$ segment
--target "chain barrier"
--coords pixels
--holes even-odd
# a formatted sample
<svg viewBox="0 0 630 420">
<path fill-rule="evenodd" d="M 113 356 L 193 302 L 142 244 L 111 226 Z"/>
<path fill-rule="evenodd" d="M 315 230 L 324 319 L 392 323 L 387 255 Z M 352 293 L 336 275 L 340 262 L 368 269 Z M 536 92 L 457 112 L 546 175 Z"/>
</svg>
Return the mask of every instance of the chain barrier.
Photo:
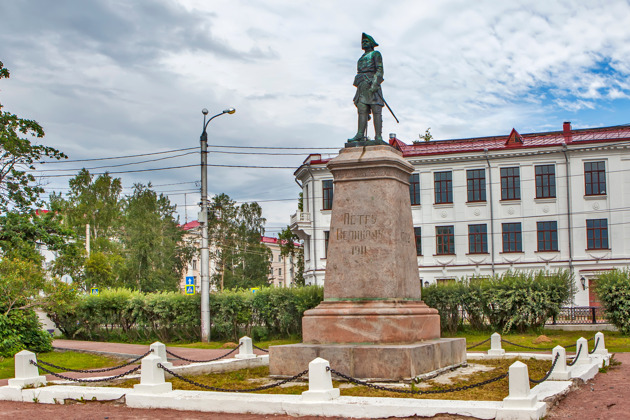
<svg viewBox="0 0 630 420">
<path fill-rule="evenodd" d="M 121 378 L 137 371 L 142 367 L 140 365 L 126 372 L 110 377 L 93 379 L 89 379 L 73 378 L 56 373 L 40 365 L 31 359 L 30 364 L 34 365 L 43 371 L 56 377 L 65 380 L 74 382 L 85 383 L 91 383 L 98 382 L 109 381 Z"/>
<path fill-rule="evenodd" d="M 253 392 L 265 390 L 277 387 L 300 378 L 304 376 L 308 373 L 308 369 L 294 376 L 275 383 L 254 388 L 246 389 L 230 389 L 215 387 L 209 385 L 205 385 L 180 375 L 165 367 L 160 363 L 158 363 L 157 366 L 174 377 L 179 379 L 183 381 L 201 388 L 213 391 L 224 392 L 233 392 L 240 393 Z"/>
<path fill-rule="evenodd" d="M 264 349 L 253 344 L 252 345 L 254 348 L 264 352 L 267 353 L 270 351 L 266 349 Z"/>
<path fill-rule="evenodd" d="M 348 376 L 327 366 L 326 370 L 357 385 L 361 385 L 375 389 L 384 391 L 388 391 L 397 393 L 421 395 L 424 394 L 439 394 L 462 391 L 486 385 L 506 378 L 510 374 L 506 372 L 503 374 L 478 383 L 442 390 L 412 390 L 392 388 L 370 383 Z"/>
<path fill-rule="evenodd" d="M 206 360 L 198 360 L 188 359 L 177 355 L 167 350 L 166 351 L 167 354 L 178 359 L 193 363 L 204 363 L 219 360 L 228 356 L 233 353 L 240 348 L 242 344 L 240 342 L 238 346 L 227 353 L 221 356 L 212 359 Z"/>
<path fill-rule="evenodd" d="M 598 338 L 597 336 L 597 341 L 596 341 L 592 351 L 589 351 L 589 354 L 593 354 L 596 350 L 599 344 L 600 340 L 599 336 Z"/>
<path fill-rule="evenodd" d="M 557 353 L 556 356 L 553 361 L 552 365 L 550 369 L 541 380 L 537 380 L 529 378 L 530 382 L 538 384 L 543 382 L 547 380 L 553 371 L 556 365 L 560 355 L 561 354 Z"/>
<path fill-rule="evenodd" d="M 533 347 L 522 345 L 515 343 L 509 341 L 502 338 L 501 337 L 501 341 L 508 344 L 518 347 L 534 350 L 541 350 L 546 351 L 553 350 L 553 348 L 546 348 Z"/>
<path fill-rule="evenodd" d="M 578 359 L 582 349 L 582 345 L 579 346 L 579 347 L 576 355 L 572 361 L 566 364 L 568 366 L 572 366 L 576 363 Z"/>
<path fill-rule="evenodd" d="M 465 349 L 469 350 L 472 349 L 486 343 L 492 339 L 490 338 L 489 338 L 485 340 L 476 344 L 470 346 Z"/>
<path fill-rule="evenodd" d="M 59 366 L 45 361 L 39 360 L 39 364 L 47 366 L 67 372 L 90 373 L 94 373 L 111 371 L 117 369 L 128 366 L 140 360 L 148 355 L 154 351 L 151 349 L 142 355 L 121 365 L 113 367 L 98 369 L 75 369 Z"/>
</svg>

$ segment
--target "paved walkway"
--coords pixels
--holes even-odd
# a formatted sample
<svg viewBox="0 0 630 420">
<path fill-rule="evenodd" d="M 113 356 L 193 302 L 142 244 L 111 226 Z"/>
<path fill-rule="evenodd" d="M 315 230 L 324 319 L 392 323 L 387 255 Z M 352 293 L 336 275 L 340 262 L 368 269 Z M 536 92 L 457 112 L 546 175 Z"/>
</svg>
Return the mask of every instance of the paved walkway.
<svg viewBox="0 0 630 420">
<path fill-rule="evenodd" d="M 630 418 L 630 387 L 627 382 L 630 377 L 630 353 L 617 353 L 615 358 L 623 364 L 610 369 L 607 373 L 599 374 L 592 380 L 573 391 L 548 413 L 546 419 L 554 419 L 625 420 Z M 143 354 L 150 348 L 146 345 L 141 345 L 65 340 L 55 340 L 52 345 L 57 348 L 114 355 L 124 358 L 133 358 Z M 112 410 L 112 418 L 171 418 L 174 413 L 170 410 L 136 410 L 123 407 L 107 407 L 94 407 L 94 413 L 101 415 L 108 410 Z M 199 349 L 176 347 L 167 348 L 179 356 L 197 360 L 206 360 L 225 354 L 230 349 Z M 13 419 L 42 418 L 33 416 L 40 406 L 30 403 L 0 402 L 0 408 L 10 411 Z M 207 413 L 187 412 L 181 414 L 181 418 L 207 418 L 288 419 L 288 416 L 265 416 L 247 415 L 243 417 Z M 75 377 L 102 376 L 105 374 L 89 374 L 67 373 L 66 376 Z M 433 419 L 463 419 L 468 417 L 450 416 L 438 416 Z M 118 371 L 106 372 L 107 376 L 127 371 L 129 366 Z M 47 410 L 64 411 L 63 406 L 55 406 Z M 175 366 L 187 363 L 173 358 Z M 6 380 L 1 380 L 0 386 L 6 385 Z M 254 350 L 258 354 L 265 354 L 261 351 Z M 21 418 L 17 413 L 24 414 Z M 44 414 L 45 409 L 38 414 Z M 163 412 L 164 416 L 156 414 Z M 49 379 L 56 379 L 49 375 Z M 147 417 L 139 413 L 146 413 Z M 318 417 L 309 417 L 310 420 Z"/>
</svg>

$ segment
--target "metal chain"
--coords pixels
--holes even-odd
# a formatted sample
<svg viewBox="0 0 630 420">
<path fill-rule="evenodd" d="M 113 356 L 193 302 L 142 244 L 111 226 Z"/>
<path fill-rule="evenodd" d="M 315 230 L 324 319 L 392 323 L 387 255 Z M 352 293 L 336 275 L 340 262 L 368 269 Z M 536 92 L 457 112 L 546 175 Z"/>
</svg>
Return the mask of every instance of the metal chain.
<svg viewBox="0 0 630 420">
<path fill-rule="evenodd" d="M 142 355 L 121 365 L 113 367 L 98 369 L 87 370 L 79 369 L 75 369 L 59 366 L 39 359 L 39 364 L 47 366 L 67 372 L 92 373 L 111 371 L 117 369 L 128 366 L 138 361 L 153 352 L 153 349 L 151 349 Z"/>
<path fill-rule="evenodd" d="M 507 377 L 509 373 L 505 373 L 496 377 L 478 383 L 442 390 L 412 390 L 391 388 L 366 382 L 349 376 L 335 370 L 329 367 L 325 368 L 332 373 L 354 384 L 361 385 L 375 389 L 384 391 L 388 391 L 397 393 L 422 395 L 423 394 L 439 394 L 462 391 L 489 384 L 503 379 Z"/>
<path fill-rule="evenodd" d="M 233 353 L 242 346 L 240 342 L 238 346 L 227 353 L 221 356 L 212 359 L 206 360 L 198 360 L 188 359 L 177 355 L 173 353 L 166 349 L 166 353 L 175 358 L 189 362 L 196 363 L 202 363 L 215 361 L 226 357 Z"/>
<path fill-rule="evenodd" d="M 598 346 L 600 341 L 600 337 L 597 337 L 597 341 L 596 341 L 592 351 L 589 351 L 589 354 L 593 354 L 596 350 Z"/>
<path fill-rule="evenodd" d="M 253 344 L 252 345 L 254 348 L 267 353 L 269 352 L 269 350 L 261 348 Z"/>
<path fill-rule="evenodd" d="M 470 346 L 465 349 L 469 350 L 472 349 L 486 343 L 487 342 L 491 340 L 491 338 L 489 338 L 485 340 L 476 344 Z"/>
<path fill-rule="evenodd" d="M 582 346 L 581 343 L 578 349 L 577 353 L 573 360 L 571 362 L 567 363 L 567 366 L 572 366 L 576 363 L 578 359 L 582 349 Z"/>
<path fill-rule="evenodd" d="M 529 378 L 529 381 L 533 383 L 541 383 L 547 380 L 553 371 L 559 358 L 560 355 L 561 354 L 557 353 L 555 358 L 550 369 L 541 380 L 536 380 Z"/>
<path fill-rule="evenodd" d="M 140 365 L 126 372 L 110 377 L 105 378 L 89 379 L 73 378 L 56 373 L 40 365 L 32 360 L 29 362 L 45 372 L 61 379 L 74 382 L 85 383 L 91 383 L 98 382 L 109 381 L 121 378 L 137 371 L 142 367 Z"/>
<path fill-rule="evenodd" d="M 543 351 L 553 350 L 553 348 L 545 348 L 533 347 L 522 345 L 515 343 L 509 341 L 502 338 L 501 341 L 511 345 L 527 349 L 536 350 L 545 350 Z"/>
<path fill-rule="evenodd" d="M 276 383 L 248 389 L 229 389 L 221 388 L 203 384 L 200 383 L 182 376 L 165 367 L 160 363 L 158 363 L 157 366 L 174 377 L 193 385 L 205 389 L 213 391 L 224 392 L 235 392 L 239 393 L 260 391 L 273 388 L 278 387 L 284 384 L 295 380 L 301 377 L 306 375 L 308 373 L 308 369 L 294 376 L 278 382 Z"/>
</svg>

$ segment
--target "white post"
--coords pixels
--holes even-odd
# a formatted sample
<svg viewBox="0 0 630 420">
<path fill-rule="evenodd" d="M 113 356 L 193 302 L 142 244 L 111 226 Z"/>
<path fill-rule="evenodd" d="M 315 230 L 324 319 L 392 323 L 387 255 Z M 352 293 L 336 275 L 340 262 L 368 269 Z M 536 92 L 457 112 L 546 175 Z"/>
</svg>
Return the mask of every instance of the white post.
<svg viewBox="0 0 630 420">
<path fill-rule="evenodd" d="M 575 361 L 574 365 L 585 364 L 590 363 L 590 356 L 589 358 L 588 342 L 583 336 L 577 340 L 576 345 L 576 349 L 577 361 Z M 577 353 L 579 350 L 579 356 Z"/>
<path fill-rule="evenodd" d="M 501 335 L 495 332 L 491 336 L 491 347 L 488 351 L 488 355 L 491 356 L 501 356 L 505 354 L 505 350 L 503 348 L 502 350 L 501 341 Z"/>
<path fill-rule="evenodd" d="M 597 332 L 595 335 L 594 342 L 594 346 L 597 345 L 593 353 L 594 354 L 599 355 L 606 356 L 610 355 L 605 345 L 604 334 L 601 332 Z"/>
<path fill-rule="evenodd" d="M 530 389 L 527 365 L 518 361 L 509 366 L 509 395 L 503 401 L 503 406 L 511 408 L 530 408 L 536 403 L 536 399 L 535 395 L 530 394 Z"/>
<path fill-rule="evenodd" d="M 233 357 L 239 359 L 244 359 L 255 358 L 256 356 L 253 351 L 252 339 L 244 335 L 239 341 L 240 346 L 239 349 L 239 353 Z"/>
<path fill-rule="evenodd" d="M 166 347 L 163 343 L 159 342 L 154 342 L 154 343 L 150 345 L 150 349 L 153 350 L 152 354 L 157 356 L 160 357 L 161 361 L 160 363 L 164 366 L 169 369 L 172 368 L 173 364 L 172 363 L 167 361 L 167 358 Z"/>
<path fill-rule="evenodd" d="M 337 388 L 333 388 L 331 372 L 326 368 L 329 368 L 329 362 L 326 360 L 318 357 L 309 363 L 309 390 L 302 393 L 302 400 L 307 401 L 327 401 L 339 397 L 341 391 Z"/>
<path fill-rule="evenodd" d="M 567 370 L 566 359 L 566 350 L 561 346 L 555 346 L 552 352 L 552 364 L 558 354 L 558 359 L 552 372 L 549 377 L 550 380 L 570 380 L 571 376 L 569 371 Z"/>
<path fill-rule="evenodd" d="M 152 354 L 142 359 L 141 370 L 141 384 L 134 385 L 134 389 L 140 392 L 153 393 L 163 393 L 172 391 L 172 383 L 168 382 L 165 382 L 165 371 L 156 365 L 161 362 L 161 357 Z"/>
<path fill-rule="evenodd" d="M 22 350 L 14 356 L 15 366 L 15 378 L 7 380 L 10 387 L 15 387 L 22 388 L 26 386 L 35 386 L 46 385 L 46 376 L 40 376 L 37 366 L 31 364 L 31 361 L 36 362 L 36 357 L 35 353 L 26 350 Z"/>
<path fill-rule="evenodd" d="M 530 393 L 528 370 L 527 365 L 518 361 L 509 366 L 509 395 L 503 401 L 503 406 L 497 410 L 496 419 L 500 420 L 529 419 L 538 419 L 544 416 L 546 409 L 546 403 L 537 401 L 536 394 Z"/>
</svg>

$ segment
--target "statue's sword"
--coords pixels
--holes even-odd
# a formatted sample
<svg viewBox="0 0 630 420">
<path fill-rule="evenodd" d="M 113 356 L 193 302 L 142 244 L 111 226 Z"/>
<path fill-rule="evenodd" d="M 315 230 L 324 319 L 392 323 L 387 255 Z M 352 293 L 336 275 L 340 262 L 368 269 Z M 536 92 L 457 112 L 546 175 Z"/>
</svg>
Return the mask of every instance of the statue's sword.
<svg viewBox="0 0 630 420">
<path fill-rule="evenodd" d="M 380 98 L 383 102 L 392 115 L 396 121 L 398 124 L 399 122 L 399 121 L 394 113 L 388 104 L 384 99 L 380 93 L 378 92 L 380 91 L 376 91 L 376 93 Z"/>
</svg>

